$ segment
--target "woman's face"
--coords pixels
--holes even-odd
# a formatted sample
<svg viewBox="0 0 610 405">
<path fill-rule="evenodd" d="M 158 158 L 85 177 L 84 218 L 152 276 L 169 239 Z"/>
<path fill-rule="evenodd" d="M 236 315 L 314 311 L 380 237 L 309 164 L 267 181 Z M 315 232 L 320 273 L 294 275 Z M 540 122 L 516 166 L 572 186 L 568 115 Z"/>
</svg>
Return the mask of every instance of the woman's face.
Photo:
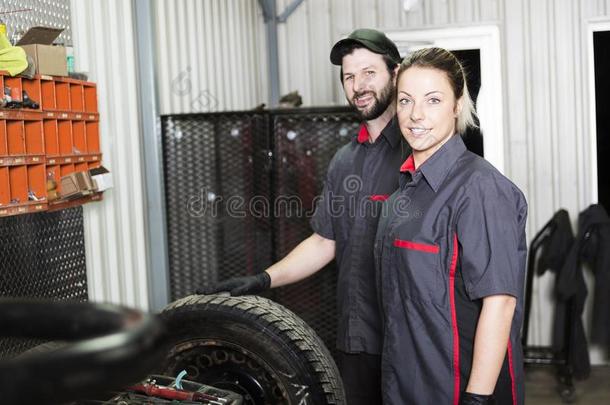
<svg viewBox="0 0 610 405">
<path fill-rule="evenodd" d="M 415 66 L 409 68 L 400 75 L 397 86 L 397 112 L 400 129 L 403 135 L 413 150 L 416 157 L 420 164 L 442 146 L 455 132 L 456 119 L 460 106 L 460 102 L 456 100 L 453 91 L 446 73 L 440 70 Z"/>
</svg>

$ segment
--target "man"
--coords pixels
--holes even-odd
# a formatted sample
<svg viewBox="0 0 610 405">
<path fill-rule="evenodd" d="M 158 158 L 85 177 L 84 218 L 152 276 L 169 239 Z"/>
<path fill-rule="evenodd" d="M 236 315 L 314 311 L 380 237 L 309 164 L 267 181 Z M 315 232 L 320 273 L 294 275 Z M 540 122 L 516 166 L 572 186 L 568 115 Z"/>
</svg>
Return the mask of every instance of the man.
<svg viewBox="0 0 610 405">
<path fill-rule="evenodd" d="M 204 292 L 230 291 L 232 295 L 253 294 L 299 281 L 320 270 L 334 258 L 338 268 L 338 315 L 337 346 L 339 350 L 338 361 L 349 405 L 381 403 L 380 378 L 381 326 L 373 257 L 373 245 L 382 202 L 398 188 L 399 167 L 411 152 L 399 131 L 395 116 L 396 74 L 400 58 L 397 48 L 383 33 L 369 29 L 359 29 L 334 45 L 330 55 L 331 63 L 341 66 L 341 79 L 347 100 L 363 120 L 358 135 L 336 153 L 329 166 L 323 193 L 311 222 L 314 233 L 291 251 L 287 256 L 258 275 L 230 279 Z"/>
</svg>

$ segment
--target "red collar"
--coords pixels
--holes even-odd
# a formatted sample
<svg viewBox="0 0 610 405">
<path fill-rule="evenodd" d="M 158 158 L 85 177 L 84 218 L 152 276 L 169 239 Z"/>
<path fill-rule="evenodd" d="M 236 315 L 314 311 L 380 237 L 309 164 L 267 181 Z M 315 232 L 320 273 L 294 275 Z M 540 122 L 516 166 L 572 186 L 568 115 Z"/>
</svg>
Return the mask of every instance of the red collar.
<svg viewBox="0 0 610 405">
<path fill-rule="evenodd" d="M 413 154 L 411 154 L 403 164 L 400 169 L 400 172 L 404 172 L 408 171 L 412 173 L 415 172 L 415 168 Z"/>
<path fill-rule="evenodd" d="M 369 135 L 368 130 L 365 124 L 361 124 L 357 139 L 358 142 L 360 143 L 364 143 L 368 141 L 369 139 Z"/>
</svg>

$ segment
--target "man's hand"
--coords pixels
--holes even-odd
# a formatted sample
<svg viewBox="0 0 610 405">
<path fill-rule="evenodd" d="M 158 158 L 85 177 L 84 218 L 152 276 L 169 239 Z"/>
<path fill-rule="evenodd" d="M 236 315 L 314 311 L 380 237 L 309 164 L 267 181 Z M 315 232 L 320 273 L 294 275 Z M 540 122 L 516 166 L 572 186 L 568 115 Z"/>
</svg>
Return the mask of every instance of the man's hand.
<svg viewBox="0 0 610 405">
<path fill-rule="evenodd" d="M 218 283 L 209 287 L 196 290 L 196 294 L 202 294 L 206 295 L 228 291 L 231 296 L 250 295 L 258 294 L 270 288 L 271 278 L 267 272 L 264 271 L 256 275 L 232 278 Z"/>
<path fill-rule="evenodd" d="M 460 397 L 459 405 L 491 405 L 496 404 L 494 400 L 493 395 L 479 395 L 467 392 L 463 392 Z"/>
</svg>

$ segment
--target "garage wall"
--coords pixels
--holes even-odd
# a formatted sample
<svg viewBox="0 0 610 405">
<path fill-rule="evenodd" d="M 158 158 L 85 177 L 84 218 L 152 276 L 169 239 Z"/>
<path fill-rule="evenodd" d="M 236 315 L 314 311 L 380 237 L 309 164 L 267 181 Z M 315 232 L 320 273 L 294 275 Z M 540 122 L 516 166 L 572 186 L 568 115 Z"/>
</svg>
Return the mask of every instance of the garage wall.
<svg viewBox="0 0 610 405">
<path fill-rule="evenodd" d="M 159 108 L 161 114 L 251 109 L 267 100 L 265 44 L 265 35 L 261 9 L 256 0 L 154 0 L 158 68 Z"/>
<path fill-rule="evenodd" d="M 144 215 L 145 211 L 141 132 L 137 99 L 136 72 L 136 50 L 134 46 L 134 31 L 132 2 L 119 0 L 89 1 L 71 0 L 76 70 L 88 72 L 90 79 L 98 84 L 98 103 L 100 114 L 100 128 L 103 163 L 114 175 L 114 188 L 105 192 L 103 202 L 84 205 L 85 244 L 87 261 L 89 296 L 92 301 L 111 302 L 144 309 L 148 308 Z"/>
</svg>

